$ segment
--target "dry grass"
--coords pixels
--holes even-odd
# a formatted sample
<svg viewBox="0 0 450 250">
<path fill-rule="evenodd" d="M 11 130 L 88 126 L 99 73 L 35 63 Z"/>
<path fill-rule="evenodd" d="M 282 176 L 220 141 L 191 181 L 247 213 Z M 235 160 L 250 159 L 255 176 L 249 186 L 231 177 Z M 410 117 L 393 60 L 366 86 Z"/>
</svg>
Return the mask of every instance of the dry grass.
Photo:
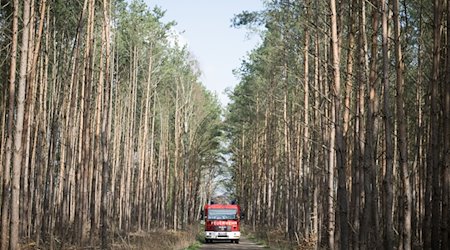
<svg viewBox="0 0 450 250">
<path fill-rule="evenodd" d="M 124 235 L 115 233 L 111 247 L 114 250 L 131 250 L 135 249 L 144 250 L 148 249 L 149 250 L 155 249 L 156 250 L 179 250 L 187 248 L 197 242 L 200 229 L 198 225 L 192 225 L 186 230 L 180 230 L 176 231 L 172 230 L 162 230 L 151 232 L 135 232 Z M 77 250 L 81 249 L 88 250 L 101 250 L 100 244 L 101 245 L 99 238 L 97 237 L 90 243 L 82 244 L 84 245 L 70 243 L 55 237 L 53 239 L 53 249 L 62 250 Z M 23 250 L 32 250 L 51 249 L 50 242 L 44 242 L 38 246 L 35 241 L 28 239 L 22 241 L 21 248 Z"/>
<path fill-rule="evenodd" d="M 297 235 L 295 240 L 289 240 L 282 229 L 266 228 L 261 228 L 256 231 L 252 231 L 248 229 L 249 228 L 244 226 L 244 233 L 250 237 L 255 239 L 261 242 L 266 245 L 272 249 L 279 249 L 302 250 L 306 250 L 315 249 L 316 239 L 314 236 L 309 237 L 305 238 Z"/>
<path fill-rule="evenodd" d="M 182 231 L 172 231 L 174 230 L 167 231 L 143 232 L 132 233 L 128 235 L 124 238 L 116 239 L 112 246 L 112 249 L 117 250 L 142 249 L 149 249 L 174 250 L 183 249 L 188 247 L 196 242 L 196 235 L 198 234 L 198 230 L 196 226 L 191 226 L 188 230 Z"/>
</svg>

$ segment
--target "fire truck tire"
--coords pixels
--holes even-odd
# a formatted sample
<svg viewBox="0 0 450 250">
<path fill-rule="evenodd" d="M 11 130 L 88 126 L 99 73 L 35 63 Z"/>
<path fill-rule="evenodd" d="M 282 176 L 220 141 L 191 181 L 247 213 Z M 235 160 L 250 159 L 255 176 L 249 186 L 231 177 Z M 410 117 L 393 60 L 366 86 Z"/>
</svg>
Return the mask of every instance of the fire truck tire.
<svg viewBox="0 0 450 250">
<path fill-rule="evenodd" d="M 235 240 L 234 242 L 235 244 L 239 244 L 239 240 Z"/>
<path fill-rule="evenodd" d="M 207 239 L 205 239 L 205 243 L 208 243 L 206 244 L 211 243 L 211 240 Z"/>
</svg>

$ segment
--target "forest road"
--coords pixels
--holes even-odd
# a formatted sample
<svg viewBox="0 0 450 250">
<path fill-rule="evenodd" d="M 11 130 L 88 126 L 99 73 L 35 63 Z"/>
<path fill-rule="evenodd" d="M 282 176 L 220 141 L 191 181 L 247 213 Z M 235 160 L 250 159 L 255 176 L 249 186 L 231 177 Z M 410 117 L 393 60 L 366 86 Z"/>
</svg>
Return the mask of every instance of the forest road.
<svg viewBox="0 0 450 250">
<path fill-rule="evenodd" d="M 222 250 L 235 249 L 248 250 L 252 250 L 269 249 L 262 245 L 259 245 L 245 237 L 241 237 L 240 242 L 239 244 L 223 241 L 222 242 L 216 241 L 212 243 L 208 243 L 208 244 L 204 243 L 200 249 L 205 250 Z"/>
</svg>

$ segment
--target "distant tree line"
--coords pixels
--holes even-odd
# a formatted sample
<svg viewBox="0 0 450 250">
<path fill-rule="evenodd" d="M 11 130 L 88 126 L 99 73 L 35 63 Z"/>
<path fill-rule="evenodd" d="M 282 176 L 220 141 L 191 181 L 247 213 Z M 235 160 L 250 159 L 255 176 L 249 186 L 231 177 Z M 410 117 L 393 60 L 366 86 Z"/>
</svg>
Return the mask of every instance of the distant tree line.
<svg viewBox="0 0 450 250">
<path fill-rule="evenodd" d="M 2 1 L 0 8 L 0 163 L 1 249 L 18 249 L 32 243 L 37 248 L 61 248 L 64 244 L 82 246 L 101 243 L 103 249 L 110 248 L 111 237 L 134 231 L 146 231 L 158 228 L 181 230 L 197 219 L 209 188 L 204 180 L 212 178 L 213 169 L 221 163 L 221 110 L 217 98 L 201 84 L 196 63 L 186 48 L 178 44 L 172 28 L 174 24 L 161 22 L 164 12 L 157 8 L 150 10 L 142 0 L 131 1 L 117 0 L 20 0 Z"/>
<path fill-rule="evenodd" d="M 265 1 L 265 9 L 259 12 L 244 12 L 235 16 L 232 23 L 237 27 L 260 28 L 262 43 L 250 53 L 236 72 L 241 80 L 230 94 L 231 102 L 227 108 L 226 120 L 237 197 L 246 212 L 251 227 L 265 231 L 282 230 L 288 238 L 301 244 L 312 244 L 318 249 L 449 249 L 450 147 L 450 2 L 445 0 L 426 1 L 416 0 L 401 1 L 397 0 L 299 1 Z"/>
</svg>

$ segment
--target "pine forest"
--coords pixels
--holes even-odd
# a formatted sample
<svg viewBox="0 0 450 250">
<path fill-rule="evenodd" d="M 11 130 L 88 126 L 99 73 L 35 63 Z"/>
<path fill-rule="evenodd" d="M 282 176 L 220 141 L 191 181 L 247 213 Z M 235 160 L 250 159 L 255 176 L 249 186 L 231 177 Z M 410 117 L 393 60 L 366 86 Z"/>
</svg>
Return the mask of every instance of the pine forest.
<svg viewBox="0 0 450 250">
<path fill-rule="evenodd" d="M 164 22 L 165 10 L 140 0 L 0 0 L 0 249 L 59 249 L 94 246 L 98 249 L 113 249 L 117 240 L 132 233 L 158 230 L 183 231 L 197 224 L 204 205 L 210 201 L 220 175 L 229 195 L 237 199 L 245 213 L 245 227 L 269 238 L 276 232 L 295 249 L 450 249 L 450 124 L 450 0 L 263 0 L 264 10 L 244 11 L 231 16 L 229 25 L 261 37 L 261 43 L 251 51 L 233 72 L 240 82 L 227 92 L 231 101 L 223 108 L 216 94 L 206 88 L 201 79 L 202 70 L 194 56 L 172 31 L 177 22 Z"/>
</svg>

